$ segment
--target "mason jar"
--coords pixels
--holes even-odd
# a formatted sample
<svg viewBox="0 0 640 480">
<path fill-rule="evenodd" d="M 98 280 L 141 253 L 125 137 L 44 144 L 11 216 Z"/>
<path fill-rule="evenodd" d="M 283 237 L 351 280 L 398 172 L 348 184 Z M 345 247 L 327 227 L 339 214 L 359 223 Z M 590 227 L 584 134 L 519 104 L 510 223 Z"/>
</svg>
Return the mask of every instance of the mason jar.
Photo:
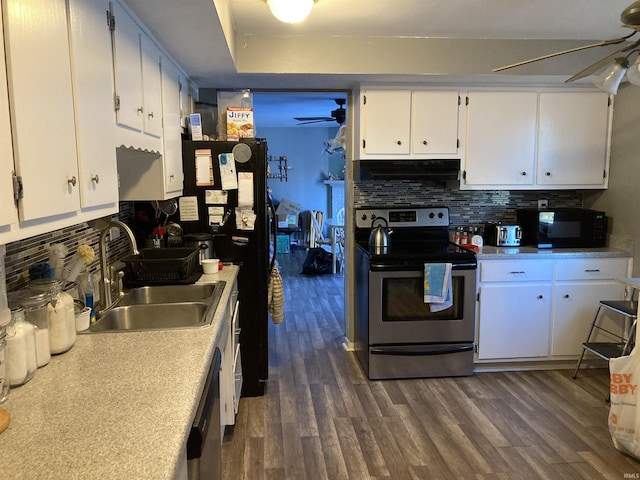
<svg viewBox="0 0 640 480">
<path fill-rule="evenodd" d="M 54 355 L 63 353 L 69 350 L 74 344 L 77 338 L 75 324 L 74 300 L 72 296 L 62 290 L 62 282 L 54 279 L 39 279 L 31 282 L 32 287 L 41 289 L 49 294 L 48 317 L 50 352 Z"/>
<path fill-rule="evenodd" d="M 11 387 L 23 385 L 29 381 L 34 375 L 37 369 L 35 338 L 35 327 L 30 323 L 26 321 L 24 309 L 20 306 L 11 310 L 11 320 L 9 324 L 6 328 L 6 377 Z"/>
<path fill-rule="evenodd" d="M 9 391 L 9 382 L 6 376 L 6 330 L 3 324 L 0 328 L 0 405 L 6 401 Z"/>
</svg>

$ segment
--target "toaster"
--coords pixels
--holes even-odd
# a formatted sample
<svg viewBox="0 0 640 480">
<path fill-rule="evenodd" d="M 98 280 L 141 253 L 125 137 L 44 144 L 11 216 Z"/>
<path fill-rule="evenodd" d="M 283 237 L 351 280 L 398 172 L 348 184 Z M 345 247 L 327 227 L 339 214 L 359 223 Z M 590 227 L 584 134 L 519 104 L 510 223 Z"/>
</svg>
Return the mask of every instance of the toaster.
<svg viewBox="0 0 640 480">
<path fill-rule="evenodd" d="M 484 230 L 484 244 L 499 247 L 517 247 L 521 246 L 522 230 L 519 225 L 508 225 L 497 223 L 486 223 Z"/>
</svg>

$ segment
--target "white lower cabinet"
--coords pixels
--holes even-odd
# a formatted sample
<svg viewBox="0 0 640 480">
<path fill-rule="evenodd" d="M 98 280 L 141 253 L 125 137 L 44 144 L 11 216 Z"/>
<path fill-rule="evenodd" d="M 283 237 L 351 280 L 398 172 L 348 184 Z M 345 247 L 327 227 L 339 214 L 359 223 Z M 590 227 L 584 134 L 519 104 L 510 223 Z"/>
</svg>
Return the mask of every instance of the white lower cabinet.
<svg viewBox="0 0 640 480">
<path fill-rule="evenodd" d="M 224 321 L 229 323 L 229 327 L 225 331 L 225 338 L 220 342 L 220 346 L 222 354 L 222 360 L 220 376 L 220 396 L 221 422 L 222 434 L 224 434 L 224 427 L 228 425 L 234 425 L 236 415 L 238 411 L 242 381 L 242 370 L 240 356 L 240 345 L 239 341 L 240 329 L 238 319 L 239 305 L 237 300 L 238 296 L 237 283 L 234 283 L 233 288 L 227 308 L 227 316 Z"/>
<path fill-rule="evenodd" d="M 477 363 L 490 362 L 573 360 L 579 356 L 582 350 L 581 346 L 586 337 L 600 300 L 617 300 L 625 298 L 625 288 L 614 279 L 631 276 L 631 258 L 592 258 L 529 260 L 480 260 L 479 265 L 477 324 Z"/>
<path fill-rule="evenodd" d="M 479 324 L 477 344 L 479 360 L 545 357 L 549 354 L 550 321 L 552 298 L 553 261 L 538 262 L 534 260 L 519 261 L 492 261 L 480 262 L 480 273 L 478 311 Z"/>
</svg>

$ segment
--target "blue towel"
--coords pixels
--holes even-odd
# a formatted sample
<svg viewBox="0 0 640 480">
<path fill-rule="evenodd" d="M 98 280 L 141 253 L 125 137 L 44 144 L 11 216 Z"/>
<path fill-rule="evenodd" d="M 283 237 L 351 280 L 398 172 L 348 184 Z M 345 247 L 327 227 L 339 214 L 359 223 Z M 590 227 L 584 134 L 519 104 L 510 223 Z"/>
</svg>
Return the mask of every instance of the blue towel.
<svg viewBox="0 0 640 480">
<path fill-rule="evenodd" d="M 429 304 L 431 312 L 435 312 L 443 310 L 453 305 L 451 286 L 451 273 L 452 265 L 449 263 L 424 263 L 424 302 Z"/>
</svg>

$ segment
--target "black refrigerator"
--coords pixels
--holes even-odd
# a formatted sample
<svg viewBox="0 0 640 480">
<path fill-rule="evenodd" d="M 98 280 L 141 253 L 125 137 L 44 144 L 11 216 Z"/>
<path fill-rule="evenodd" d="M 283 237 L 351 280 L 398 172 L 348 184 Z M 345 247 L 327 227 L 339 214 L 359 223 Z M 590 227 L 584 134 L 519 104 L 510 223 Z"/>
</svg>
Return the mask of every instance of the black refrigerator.
<svg viewBox="0 0 640 480">
<path fill-rule="evenodd" d="M 270 248 L 270 235 L 276 231 L 273 222 L 277 222 L 267 189 L 267 143 L 265 139 L 242 139 L 238 141 L 183 141 L 184 196 L 188 203 L 183 203 L 184 198 L 180 198 L 180 209 L 191 208 L 188 218 L 194 218 L 197 199 L 197 220 L 185 220 L 182 211 L 180 223 L 184 233 L 208 233 L 213 235 L 214 255 L 223 262 L 232 262 L 240 267 L 238 279 L 240 339 L 243 379 L 242 396 L 260 396 L 264 394 L 268 372 L 268 285 L 270 273 L 275 257 L 275 248 Z M 230 171 L 235 171 L 239 189 L 229 188 Z M 211 160 L 207 169 L 207 154 Z M 228 180 L 224 186 L 222 175 Z M 246 207 L 248 202 L 253 204 L 251 208 Z"/>
</svg>

